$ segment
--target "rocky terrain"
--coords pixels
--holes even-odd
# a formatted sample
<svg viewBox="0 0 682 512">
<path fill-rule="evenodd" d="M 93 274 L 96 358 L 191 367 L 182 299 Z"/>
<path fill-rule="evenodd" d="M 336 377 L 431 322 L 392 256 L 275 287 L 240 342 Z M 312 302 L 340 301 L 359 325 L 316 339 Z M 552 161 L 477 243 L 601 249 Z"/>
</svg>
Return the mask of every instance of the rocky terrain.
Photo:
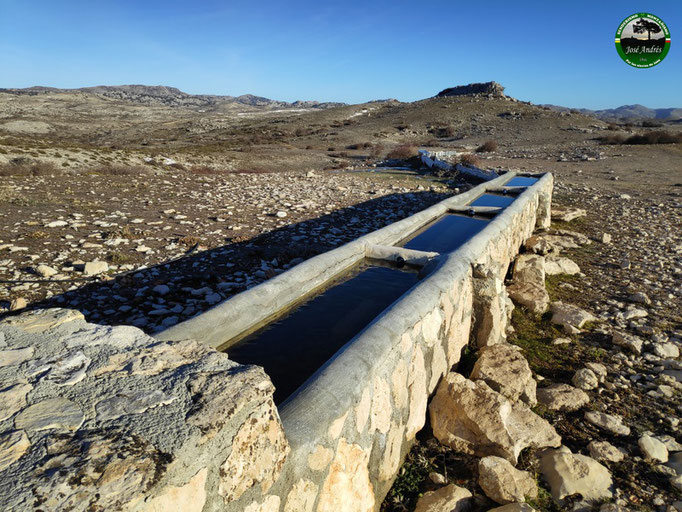
<svg viewBox="0 0 682 512">
<path fill-rule="evenodd" d="M 471 414 L 476 403 L 497 403 L 518 410 L 554 443 L 555 434 L 564 448 L 546 453 L 511 438 L 509 446 L 475 454 L 444 438 L 433 414 L 382 508 L 386 510 L 438 510 L 467 505 L 483 511 L 525 499 L 528 504 L 502 510 L 560 510 L 578 507 L 607 510 L 682 510 L 680 416 L 682 325 L 682 145 L 600 145 L 598 138 L 613 133 L 605 122 L 580 113 L 555 111 L 494 94 L 448 96 L 407 104 L 391 101 L 317 109 L 308 106 L 264 109 L 254 101 L 228 103 L 209 112 L 198 112 L 203 106 L 155 101 L 151 90 L 136 99 L 103 89 L 95 92 L 0 93 L 0 317 L 25 308 L 52 306 L 72 307 L 99 324 L 132 324 L 152 333 L 189 317 L 312 256 L 410 214 L 470 185 L 460 176 L 437 176 L 387 155 L 399 145 L 472 152 L 488 139 L 496 142 L 496 150 L 478 154 L 479 167 L 555 173 L 554 227 L 530 241 L 507 288 L 516 303 L 507 340 L 519 352 L 469 351 L 457 377 L 445 379 L 437 393 L 446 410 L 455 410 L 452 396 L 465 396 L 461 411 Z M 515 389 L 509 389 L 509 373 L 494 362 L 516 360 Z M 621 125 L 616 132 L 633 135 L 654 129 Z M 381 170 L 382 163 L 393 164 L 392 170 Z"/>
</svg>

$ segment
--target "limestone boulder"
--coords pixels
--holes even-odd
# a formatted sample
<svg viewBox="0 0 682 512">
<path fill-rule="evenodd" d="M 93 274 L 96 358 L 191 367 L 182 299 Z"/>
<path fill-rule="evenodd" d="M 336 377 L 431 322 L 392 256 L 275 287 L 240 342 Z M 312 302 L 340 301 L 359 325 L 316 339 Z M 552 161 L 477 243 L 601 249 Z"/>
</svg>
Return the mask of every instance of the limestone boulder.
<svg viewBox="0 0 682 512">
<path fill-rule="evenodd" d="M 630 434 L 630 428 L 622 423 L 622 417 L 606 413 L 595 411 L 587 411 L 584 416 L 586 421 L 598 427 L 615 435 L 621 435 L 626 436 Z"/>
<path fill-rule="evenodd" d="M 569 222 L 577 218 L 581 217 L 586 216 L 586 210 L 578 208 L 552 208 L 551 213 L 551 217 L 552 221 L 556 221 Z"/>
<path fill-rule="evenodd" d="M 615 331 L 612 336 L 612 343 L 617 346 L 618 346 L 638 355 L 642 353 L 643 342 L 640 338 L 634 335 L 625 332 Z"/>
<path fill-rule="evenodd" d="M 568 412 L 577 410 L 589 403 L 590 399 L 588 395 L 583 391 L 567 384 L 555 384 L 545 388 L 541 388 L 537 390 L 537 396 L 538 402 L 550 410 L 557 411 L 563 411 Z"/>
<path fill-rule="evenodd" d="M 575 372 L 572 378 L 573 385 L 580 389 L 585 391 L 590 390 L 596 389 L 599 385 L 599 380 L 596 374 L 591 370 L 587 368 L 582 368 Z"/>
<path fill-rule="evenodd" d="M 506 330 L 508 323 L 507 298 L 507 292 L 502 281 L 491 274 L 473 278 L 474 296 L 474 326 L 472 331 L 475 336 L 475 346 L 482 347 L 503 343 L 506 339 Z"/>
<path fill-rule="evenodd" d="M 491 509 L 487 512 L 535 512 L 534 508 L 526 503 L 512 503 L 514 504 L 509 504 Z"/>
<path fill-rule="evenodd" d="M 531 474 L 525 471 L 518 470 L 505 459 L 494 456 L 488 456 L 481 459 L 478 465 L 479 474 L 478 483 L 488 497 L 499 504 L 506 504 L 520 502 L 524 502 L 526 497 L 537 497 L 537 485 Z"/>
<path fill-rule="evenodd" d="M 518 256 L 515 261 L 513 282 L 508 288 L 509 295 L 513 301 L 521 305 L 538 314 L 543 313 L 547 308 L 549 304 L 549 296 L 545 288 L 545 257 L 531 254 L 523 254 Z"/>
<path fill-rule="evenodd" d="M 649 434 L 645 434 L 640 437 L 638 441 L 638 445 L 642 453 L 645 457 L 647 459 L 663 463 L 668 462 L 668 450 L 664 443 L 663 443 Z"/>
<path fill-rule="evenodd" d="M 597 460 L 604 460 L 612 462 L 620 462 L 625 458 L 625 454 L 620 450 L 608 442 L 606 441 L 593 441 L 587 446 L 591 457 Z"/>
<path fill-rule="evenodd" d="M 501 344 L 483 348 L 479 352 L 479 357 L 473 368 L 470 378 L 474 380 L 483 380 L 493 389 L 513 401 L 521 400 L 532 406 L 536 405 L 536 384 L 528 363 L 521 353 L 518 347 L 508 344 Z"/>
<path fill-rule="evenodd" d="M 574 275 L 580 273 L 580 267 L 572 260 L 565 257 L 552 256 L 546 258 L 545 267 L 546 275 L 559 275 L 563 274 L 568 275 Z"/>
<path fill-rule="evenodd" d="M 434 435 L 441 443 L 459 451 L 480 456 L 495 455 L 503 458 L 515 464 L 521 451 L 527 447 L 541 448 L 560 446 L 561 438 L 549 423 L 531 411 L 529 407 L 521 402 L 514 403 L 501 394 L 495 391 L 482 380 L 471 381 L 456 373 L 449 373 L 443 378 L 429 407 L 429 412 Z"/>
<path fill-rule="evenodd" d="M 613 494 L 611 490 L 612 484 L 612 479 L 608 469 L 592 458 L 579 454 L 573 454 L 566 446 L 556 450 L 547 450 L 540 460 L 540 471 L 550 487 L 553 498 L 561 504 L 565 497 L 579 493 L 585 500 L 593 501 L 611 498 Z"/>
<path fill-rule="evenodd" d="M 414 512 L 463 512 L 469 509 L 473 502 L 472 493 L 465 488 L 451 484 L 434 491 L 426 492 L 418 501 Z"/>
<path fill-rule="evenodd" d="M 550 304 L 550 308 L 552 315 L 551 322 L 562 326 L 566 332 L 573 333 L 584 326 L 587 322 L 596 321 L 596 318 L 588 312 L 576 306 L 559 301 Z"/>
</svg>

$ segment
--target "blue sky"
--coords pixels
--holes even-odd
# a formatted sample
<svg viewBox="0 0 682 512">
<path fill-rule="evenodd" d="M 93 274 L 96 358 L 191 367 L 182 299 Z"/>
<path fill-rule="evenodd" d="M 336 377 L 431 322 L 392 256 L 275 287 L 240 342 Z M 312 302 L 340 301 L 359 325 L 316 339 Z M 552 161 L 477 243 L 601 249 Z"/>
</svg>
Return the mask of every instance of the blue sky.
<svg viewBox="0 0 682 512">
<path fill-rule="evenodd" d="M 682 107 L 682 1 L 515 1 L 349 1 L 343 2 L 270 1 L 82 0 L 0 0 L 0 87 L 24 87 L 42 85 L 67 88 L 135 83 L 174 86 L 190 93 L 238 95 L 248 93 L 289 101 L 300 99 L 354 102 L 393 97 L 406 102 L 428 97 L 449 86 L 494 79 L 507 87 L 507 93 L 520 99 L 575 107 L 606 108 L 637 102 L 651 107 Z M 620 60 L 614 46 L 614 34 L 620 22 L 630 14 L 644 10 L 661 17 L 671 31 L 672 47 L 664 62 L 651 69 L 634 69 Z"/>
</svg>

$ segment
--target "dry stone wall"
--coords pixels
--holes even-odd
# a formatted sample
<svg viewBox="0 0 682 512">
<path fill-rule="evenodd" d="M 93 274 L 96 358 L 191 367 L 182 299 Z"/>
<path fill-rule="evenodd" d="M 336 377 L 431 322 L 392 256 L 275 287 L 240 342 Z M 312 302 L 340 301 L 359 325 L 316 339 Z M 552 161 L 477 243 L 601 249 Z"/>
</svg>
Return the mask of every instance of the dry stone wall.
<svg viewBox="0 0 682 512">
<path fill-rule="evenodd" d="M 511 260 L 536 226 L 548 222 L 553 177 L 546 175 L 489 223 L 487 227 L 453 254 L 441 255 L 431 273 L 377 319 L 313 377 L 304 388 L 278 410 L 272 401 L 273 385 L 260 368 L 236 364 L 201 340 L 153 339 L 131 326 L 107 327 L 86 323 L 80 313 L 62 309 L 27 313 L 0 322 L 0 403 L 4 404 L 0 424 L 0 500 L 5 510 L 95 510 L 272 511 L 377 511 L 406 454 L 424 424 L 429 398 L 450 369 L 456 366 L 480 315 L 492 318 L 485 337 L 473 335 L 483 345 L 495 345 L 504 334 L 509 301 L 482 300 L 483 289 L 498 287 Z M 514 446 L 500 454 L 512 460 L 517 454 Z"/>
</svg>

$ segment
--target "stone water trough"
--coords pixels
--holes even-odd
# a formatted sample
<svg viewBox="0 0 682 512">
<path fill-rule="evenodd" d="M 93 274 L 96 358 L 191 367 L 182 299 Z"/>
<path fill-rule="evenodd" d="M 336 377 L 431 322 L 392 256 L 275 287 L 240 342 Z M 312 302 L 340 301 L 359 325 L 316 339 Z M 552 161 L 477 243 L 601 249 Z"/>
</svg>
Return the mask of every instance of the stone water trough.
<svg viewBox="0 0 682 512">
<path fill-rule="evenodd" d="M 377 511 L 416 435 L 425 423 L 427 404 L 441 378 L 457 365 L 465 346 L 495 343 L 504 339 L 506 299 L 501 285 L 509 265 L 533 230 L 549 226 L 553 179 L 551 174 L 521 177 L 510 172 L 402 220 L 314 258 L 152 338 L 131 326 L 109 327 L 87 324 L 79 313 L 66 310 L 31 312 L 0 322 L 0 401 L 7 406 L 0 425 L 0 501 L 6 510 L 252 511 Z"/>
</svg>

